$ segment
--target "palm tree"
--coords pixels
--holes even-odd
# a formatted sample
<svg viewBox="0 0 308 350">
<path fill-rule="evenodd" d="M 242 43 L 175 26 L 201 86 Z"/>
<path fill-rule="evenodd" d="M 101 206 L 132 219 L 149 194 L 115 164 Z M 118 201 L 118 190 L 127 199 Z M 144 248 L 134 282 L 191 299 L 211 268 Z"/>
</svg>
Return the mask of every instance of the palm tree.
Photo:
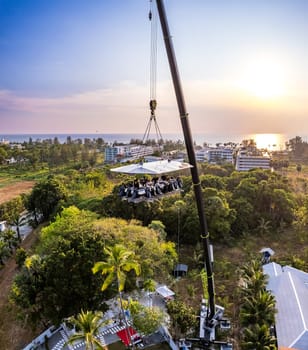
<svg viewBox="0 0 308 350">
<path fill-rule="evenodd" d="M 134 343 L 131 341 L 131 337 L 128 326 L 123 306 L 122 296 L 121 292 L 122 292 L 125 286 L 126 276 L 129 271 L 134 270 L 137 276 L 140 274 L 140 264 L 136 261 L 135 257 L 134 252 L 127 250 L 122 244 L 118 244 L 110 248 L 106 247 L 104 251 L 107 257 L 105 261 L 97 262 L 92 269 L 92 272 L 95 273 L 101 271 L 102 275 L 107 275 L 101 288 L 102 291 L 106 290 L 111 283 L 116 279 L 118 292 L 119 293 L 120 307 L 130 341 L 134 349 L 135 349 Z"/>
<path fill-rule="evenodd" d="M 274 323 L 276 310 L 275 307 L 275 299 L 273 295 L 266 291 L 259 291 L 258 296 L 253 296 L 245 297 L 243 303 L 241 307 L 240 315 L 241 321 L 243 326 L 248 326 L 252 324 L 258 324 L 260 325 L 265 324 L 269 326 Z"/>
<path fill-rule="evenodd" d="M 246 283 L 246 287 L 247 288 L 243 289 L 243 294 L 247 296 L 256 296 L 258 295 L 260 291 L 265 291 L 266 289 L 267 276 L 260 270 L 259 271 L 255 271 L 254 274 L 251 275 L 249 279 L 244 280 Z"/>
<path fill-rule="evenodd" d="M 270 335 L 270 333 L 269 329 L 267 325 L 264 325 L 260 326 L 257 324 L 244 330 L 244 339 L 242 343 L 242 345 L 243 349 L 252 350 L 273 350 L 277 349 L 276 346 L 276 339 Z"/>
<path fill-rule="evenodd" d="M 15 226 L 16 228 L 18 238 L 19 242 L 21 242 L 20 227 L 26 225 L 27 223 L 27 218 L 24 216 L 19 215 L 15 217 L 14 217 L 11 222 L 10 224 Z"/>
<path fill-rule="evenodd" d="M 257 228 L 260 234 L 263 235 L 268 234 L 270 232 L 271 226 L 271 222 L 267 220 L 266 220 L 262 217 L 261 217 L 258 222 L 258 224 L 259 224 Z"/>
<path fill-rule="evenodd" d="M 244 280 L 249 280 L 254 274 L 255 276 L 256 271 L 260 271 L 262 270 L 262 266 L 260 261 L 254 259 L 245 264 L 241 267 L 241 273 Z"/>
<path fill-rule="evenodd" d="M 106 345 L 102 344 L 98 339 L 99 330 L 101 326 L 106 322 L 103 319 L 103 312 L 82 311 L 75 317 L 70 317 L 69 320 L 75 327 L 78 331 L 70 337 L 67 343 L 71 344 L 77 341 L 85 341 L 86 350 L 104 349 L 108 349 Z"/>
</svg>

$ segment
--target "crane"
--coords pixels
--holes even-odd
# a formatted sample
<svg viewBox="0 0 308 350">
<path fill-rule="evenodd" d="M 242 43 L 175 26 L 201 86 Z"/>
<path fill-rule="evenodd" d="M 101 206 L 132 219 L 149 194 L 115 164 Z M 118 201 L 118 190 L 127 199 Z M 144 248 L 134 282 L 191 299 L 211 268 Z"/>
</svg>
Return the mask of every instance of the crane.
<svg viewBox="0 0 308 350">
<path fill-rule="evenodd" d="M 222 319 L 224 308 L 215 305 L 215 301 L 214 278 L 213 273 L 211 247 L 209 241 L 209 234 L 207 222 L 204 211 L 204 206 L 202 194 L 202 189 L 199 177 L 197 164 L 193 145 L 193 141 L 187 112 L 181 83 L 174 49 L 169 29 L 163 0 L 156 0 L 156 3 L 162 31 L 169 64 L 179 112 L 189 163 L 193 166 L 190 169 L 196 202 L 201 232 L 200 235 L 203 248 L 203 256 L 207 277 L 208 299 L 207 304 L 203 303 L 200 314 L 200 341 L 205 345 L 215 342 L 215 328 Z"/>
</svg>

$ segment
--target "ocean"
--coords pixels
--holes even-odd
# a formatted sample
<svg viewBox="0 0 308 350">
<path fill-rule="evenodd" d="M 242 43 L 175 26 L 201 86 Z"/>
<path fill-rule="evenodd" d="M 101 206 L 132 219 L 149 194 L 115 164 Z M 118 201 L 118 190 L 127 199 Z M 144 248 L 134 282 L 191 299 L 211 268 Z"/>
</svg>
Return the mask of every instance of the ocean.
<svg viewBox="0 0 308 350">
<path fill-rule="evenodd" d="M 222 143 L 233 142 L 238 144 L 244 140 L 251 139 L 255 140 L 259 148 L 264 148 L 280 150 L 285 149 L 285 142 L 297 135 L 271 134 L 243 134 L 221 135 L 197 134 L 192 134 L 194 143 L 201 146 L 205 143 L 211 146 L 214 146 L 218 143 Z M 79 139 L 83 140 L 86 138 L 93 139 L 102 138 L 106 143 L 111 144 L 116 142 L 127 143 L 132 139 L 143 139 L 144 134 L 102 134 L 98 133 L 88 134 L 70 134 L 66 133 L 60 134 L 0 134 L 0 141 L 5 140 L 14 143 L 19 143 L 28 142 L 31 137 L 33 141 L 58 138 L 59 142 L 62 143 L 66 142 L 68 135 L 73 140 Z M 169 134 L 171 133 L 163 135 L 164 140 L 170 140 L 175 141 L 179 140 L 184 141 L 184 138 L 182 134 Z M 149 135 L 149 139 L 157 139 L 156 135 Z M 304 141 L 308 138 L 302 137 L 303 141 Z"/>
<path fill-rule="evenodd" d="M 93 139 L 102 138 L 105 142 L 110 143 L 118 142 L 127 143 L 132 139 L 143 139 L 144 134 L 102 134 L 98 133 L 88 134 L 70 134 L 63 134 L 0 134 L 0 140 L 7 140 L 10 142 L 22 143 L 23 142 L 28 142 L 31 137 L 33 141 L 40 140 L 49 139 L 53 139 L 57 137 L 60 143 L 66 142 L 68 135 L 73 139 L 71 140 L 90 138 L 88 139 Z M 193 140 L 197 143 L 195 144 L 201 145 L 205 142 L 211 144 L 215 144 L 219 142 L 235 142 L 237 143 L 243 140 L 244 135 L 239 135 L 231 137 L 227 136 L 219 136 L 200 134 L 193 134 Z M 181 140 L 183 141 L 184 139 L 183 135 L 179 134 L 172 134 L 164 134 L 163 137 L 166 140 L 170 140 L 174 141 Z M 152 134 L 153 135 L 149 135 L 149 139 L 157 139 L 156 135 Z"/>
</svg>

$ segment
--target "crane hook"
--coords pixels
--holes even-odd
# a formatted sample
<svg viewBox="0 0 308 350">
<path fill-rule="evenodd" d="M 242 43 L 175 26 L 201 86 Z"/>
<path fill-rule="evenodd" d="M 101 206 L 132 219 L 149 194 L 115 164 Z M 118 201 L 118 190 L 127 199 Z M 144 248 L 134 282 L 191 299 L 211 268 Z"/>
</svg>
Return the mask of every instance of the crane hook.
<svg viewBox="0 0 308 350">
<path fill-rule="evenodd" d="M 155 110 L 157 105 L 157 101 L 155 99 L 151 99 L 149 105 L 150 105 L 151 115 L 155 115 Z"/>
</svg>

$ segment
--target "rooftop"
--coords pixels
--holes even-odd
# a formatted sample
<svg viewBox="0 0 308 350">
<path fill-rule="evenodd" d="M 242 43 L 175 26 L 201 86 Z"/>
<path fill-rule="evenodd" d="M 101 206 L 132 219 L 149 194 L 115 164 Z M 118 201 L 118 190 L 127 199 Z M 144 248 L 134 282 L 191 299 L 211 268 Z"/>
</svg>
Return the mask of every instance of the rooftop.
<svg viewBox="0 0 308 350">
<path fill-rule="evenodd" d="M 308 350 L 308 273 L 289 266 L 282 267 L 275 262 L 263 265 L 263 271 L 269 276 L 269 280 L 267 288 L 275 296 L 277 312 L 276 317 L 276 329 L 278 346 L 281 347 L 295 348 L 299 350 Z"/>
</svg>

